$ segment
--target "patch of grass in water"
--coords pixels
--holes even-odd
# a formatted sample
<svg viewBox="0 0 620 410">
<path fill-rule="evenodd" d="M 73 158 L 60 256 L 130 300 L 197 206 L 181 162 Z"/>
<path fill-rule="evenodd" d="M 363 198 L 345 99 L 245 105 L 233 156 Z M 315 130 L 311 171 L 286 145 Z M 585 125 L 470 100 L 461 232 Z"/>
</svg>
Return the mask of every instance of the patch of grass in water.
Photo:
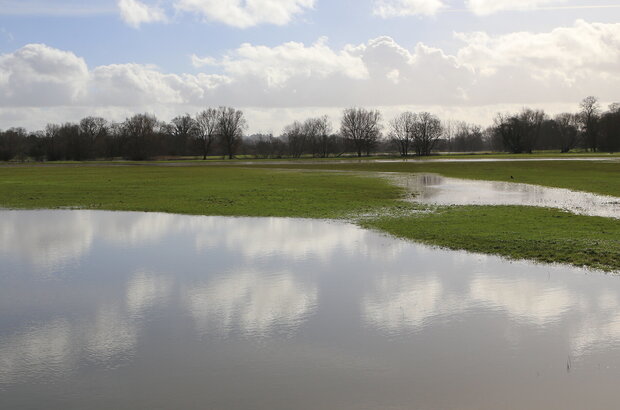
<svg viewBox="0 0 620 410">
<path fill-rule="evenodd" d="M 620 271 L 620 220 L 607 218 L 575 215 L 564 211 L 544 208 L 512 206 L 457 206 L 438 208 L 436 212 L 424 213 L 406 217 L 384 217 L 364 220 L 361 224 L 366 227 L 383 230 L 397 236 L 447 248 L 499 255 L 514 259 L 526 259 L 551 263 L 556 262 L 610 271 Z"/>
</svg>

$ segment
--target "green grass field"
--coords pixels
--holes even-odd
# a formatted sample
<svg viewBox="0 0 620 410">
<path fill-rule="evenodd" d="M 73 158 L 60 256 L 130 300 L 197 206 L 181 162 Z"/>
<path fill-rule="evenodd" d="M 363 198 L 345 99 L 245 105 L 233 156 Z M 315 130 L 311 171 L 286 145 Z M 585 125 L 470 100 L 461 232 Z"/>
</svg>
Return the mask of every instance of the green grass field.
<svg viewBox="0 0 620 410">
<path fill-rule="evenodd" d="M 399 189 L 384 180 L 326 173 L 317 173 L 224 167 L 100 166 L 73 166 L 33 167 L 25 166 L 0 168 L 0 206 L 14 208 L 50 208 L 69 207 L 95 209 L 149 211 L 189 214 L 256 216 L 275 216 L 321 218 L 340 218 L 352 213 L 363 213 L 377 208 L 393 206 L 401 194 Z"/>
<path fill-rule="evenodd" d="M 563 263 L 620 272 L 620 220 L 574 215 L 555 210 L 526 207 L 488 206 L 446 207 L 432 208 L 432 212 L 414 213 L 407 211 L 424 208 L 399 201 L 404 192 L 383 179 L 329 172 L 333 170 L 346 170 L 380 172 L 432 172 L 454 177 L 522 182 L 587 191 L 620 197 L 620 163 L 576 161 L 557 162 L 541 161 L 530 162 L 378 163 L 364 161 L 346 164 L 328 163 L 310 164 L 300 163 L 243 165 L 234 162 L 221 166 L 217 165 L 163 166 L 150 164 L 120 166 L 106 164 L 42 166 L 0 166 L 0 206 L 12 208 L 52 208 L 69 207 L 95 209 L 149 211 L 210 215 L 271 216 L 354 219 L 364 226 L 388 232 L 394 235 L 448 248 L 502 255 L 510 258 Z M 362 216 L 377 213 L 373 218 Z"/>
</svg>

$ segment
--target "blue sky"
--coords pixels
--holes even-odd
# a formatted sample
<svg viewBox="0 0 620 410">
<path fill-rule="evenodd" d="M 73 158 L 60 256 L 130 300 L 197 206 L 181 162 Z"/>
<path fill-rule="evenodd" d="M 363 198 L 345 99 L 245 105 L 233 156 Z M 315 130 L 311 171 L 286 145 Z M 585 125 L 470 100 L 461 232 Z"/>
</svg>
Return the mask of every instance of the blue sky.
<svg viewBox="0 0 620 410">
<path fill-rule="evenodd" d="M 606 103 L 620 99 L 620 82 L 613 70 L 620 72 L 620 1 L 596 0 L 524 0 L 520 2 L 501 0 L 213 0 L 0 0 L 0 89 L 6 88 L 4 101 L 0 100 L 0 128 L 15 125 L 39 127 L 42 121 L 74 120 L 86 113 L 105 114 L 119 119 L 134 112 L 150 111 L 166 117 L 208 105 L 231 104 L 248 109 L 248 118 L 258 124 L 253 130 L 277 132 L 284 122 L 325 111 L 336 118 L 340 109 L 348 105 L 374 105 L 385 108 L 386 116 L 401 109 L 430 109 L 447 118 L 488 123 L 495 112 L 529 104 L 555 112 L 577 105 L 579 98 L 593 93 Z M 566 55 L 573 53 L 578 64 L 572 65 Z M 132 90 L 126 97 L 121 89 Z"/>
</svg>

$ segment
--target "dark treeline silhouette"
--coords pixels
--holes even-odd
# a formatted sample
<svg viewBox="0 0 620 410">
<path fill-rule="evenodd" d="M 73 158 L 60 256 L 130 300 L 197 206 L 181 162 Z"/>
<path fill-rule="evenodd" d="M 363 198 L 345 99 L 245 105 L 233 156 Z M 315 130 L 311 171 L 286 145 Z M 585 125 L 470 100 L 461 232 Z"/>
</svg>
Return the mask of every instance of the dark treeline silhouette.
<svg viewBox="0 0 620 410">
<path fill-rule="evenodd" d="M 99 117 L 87 117 L 76 123 L 48 124 L 44 130 L 29 132 L 21 127 L 0 131 L 0 161 L 16 160 L 20 161 L 31 160 L 40 161 L 110 159 L 118 158 L 141 160 L 165 157 L 201 157 L 218 156 L 230 158 L 241 155 L 263 158 L 338 157 L 346 154 L 368 156 L 374 153 L 427 156 L 435 152 L 479 152 L 484 151 L 520 153 L 530 153 L 536 150 L 558 150 L 565 154 L 577 148 L 593 152 L 620 152 L 620 103 L 613 104 L 604 112 L 595 97 L 587 97 L 581 102 L 578 113 L 561 113 L 551 118 L 544 111 L 525 108 L 516 113 L 498 113 L 492 126 L 485 128 L 464 122 L 441 121 L 433 114 L 426 112 L 404 112 L 389 120 L 385 129 L 382 123 L 382 115 L 379 111 L 356 107 L 343 110 L 339 130 L 333 130 L 331 120 L 326 115 L 287 125 L 280 136 L 258 134 L 244 136 L 247 124 L 242 111 L 230 107 L 208 108 L 194 115 L 186 114 L 175 117 L 169 122 L 164 122 L 149 114 L 137 114 L 118 124 Z"/>
</svg>

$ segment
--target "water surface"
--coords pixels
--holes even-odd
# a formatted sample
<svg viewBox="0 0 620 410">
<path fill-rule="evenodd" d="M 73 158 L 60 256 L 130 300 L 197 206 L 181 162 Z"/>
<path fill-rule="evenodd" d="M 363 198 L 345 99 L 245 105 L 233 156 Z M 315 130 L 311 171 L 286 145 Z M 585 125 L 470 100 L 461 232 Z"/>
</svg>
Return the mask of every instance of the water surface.
<svg viewBox="0 0 620 410">
<path fill-rule="evenodd" d="M 602 409 L 615 408 L 620 377 L 620 282 L 617 277 L 568 267 L 509 262 L 501 258 L 429 248 L 342 223 L 292 219 L 202 217 L 147 213 L 122 213 L 87 211 L 0 211 L 0 408 L 153 409 L 187 408 L 208 409 L 495 409 L 499 408 Z"/>
<path fill-rule="evenodd" d="M 411 201 L 425 204 L 442 205 L 512 205 L 557 208 L 581 215 L 598 216 L 620 219 L 620 198 L 616 197 L 549 187 L 520 183 L 449 178 L 434 174 L 381 173 L 400 186 L 405 188 L 414 195 L 407 199 Z"/>
</svg>

